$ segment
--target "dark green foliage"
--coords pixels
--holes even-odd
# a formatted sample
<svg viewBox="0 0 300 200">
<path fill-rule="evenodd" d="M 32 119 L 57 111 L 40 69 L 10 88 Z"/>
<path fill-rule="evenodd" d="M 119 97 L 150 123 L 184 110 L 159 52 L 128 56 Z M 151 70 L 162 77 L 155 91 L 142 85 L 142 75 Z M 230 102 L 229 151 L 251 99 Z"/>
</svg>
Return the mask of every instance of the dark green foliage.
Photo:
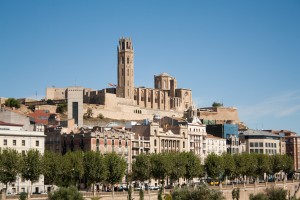
<svg viewBox="0 0 300 200">
<path fill-rule="evenodd" d="M 21 172 L 22 177 L 27 180 L 29 180 L 33 183 L 39 180 L 39 178 L 42 173 L 42 157 L 39 151 L 35 149 L 29 149 L 31 150 L 27 151 L 27 154 L 22 157 Z"/>
<path fill-rule="evenodd" d="M 23 192 L 21 194 L 20 192 L 19 200 L 27 200 L 27 193 Z"/>
<path fill-rule="evenodd" d="M 2 153 L 1 151 L 0 154 L 0 182 L 4 184 L 5 185 L 12 183 L 16 181 L 16 177 L 19 171 L 20 163 L 20 156 L 16 150 L 12 149 L 3 149 Z"/>
<path fill-rule="evenodd" d="M 62 165 L 61 167 L 62 162 L 62 158 L 61 154 L 59 154 L 49 151 L 45 151 L 45 152 L 42 158 L 42 171 L 45 178 L 45 180 L 47 180 L 49 184 L 54 185 L 54 184 L 60 182 L 58 181 L 62 172 L 61 171 Z"/>
<path fill-rule="evenodd" d="M 170 159 L 166 153 L 162 153 L 160 154 L 153 154 L 150 156 L 151 168 L 151 177 L 152 177 L 161 181 L 162 181 L 162 187 L 164 187 L 164 181 L 166 177 L 167 177 L 171 170 L 171 166 Z"/>
<path fill-rule="evenodd" d="M 180 159 L 182 159 L 182 162 L 185 163 L 185 170 L 184 177 L 188 180 L 190 180 L 194 178 L 199 177 L 202 175 L 203 171 L 203 167 L 202 167 L 200 159 L 192 152 L 189 152 L 185 153 L 181 153 Z"/>
<path fill-rule="evenodd" d="M 234 179 L 235 175 L 236 167 L 235 161 L 232 155 L 227 153 L 223 154 L 222 156 L 224 167 L 224 175 L 226 176 L 230 179 Z"/>
<path fill-rule="evenodd" d="M 123 157 L 118 156 L 115 152 L 114 152 L 106 155 L 104 160 L 105 160 L 106 165 L 108 172 L 108 174 L 106 178 L 106 181 L 112 185 L 113 185 L 121 181 L 122 177 L 125 175 L 125 171 L 127 166 L 127 164 Z"/>
<path fill-rule="evenodd" d="M 66 188 L 62 187 L 58 190 L 52 193 L 49 193 L 48 198 L 50 200 L 82 200 L 84 199 L 81 193 L 80 194 L 76 188 L 76 187 L 71 186 L 73 187 Z"/>
<path fill-rule="evenodd" d="M 54 105 L 54 104 L 53 100 L 49 99 L 46 101 L 48 105 Z"/>
<path fill-rule="evenodd" d="M 251 200 L 287 200 L 287 190 L 285 190 L 282 188 L 268 188 L 267 187 L 265 195 L 264 193 L 259 193 L 255 195 L 251 194 L 249 198 Z"/>
<path fill-rule="evenodd" d="M 31 105 L 26 108 L 30 109 L 33 113 L 35 110 L 35 106 L 33 105 Z"/>
<path fill-rule="evenodd" d="M 136 157 L 132 164 L 132 176 L 133 180 L 138 181 L 144 182 L 145 181 L 149 179 L 150 179 L 150 172 L 151 166 L 150 159 L 149 155 L 143 154 L 141 154 L 137 156 Z"/>
<path fill-rule="evenodd" d="M 214 102 L 213 101 L 212 107 L 222 107 L 224 105 L 222 103 Z"/>
<path fill-rule="evenodd" d="M 85 113 L 83 117 L 86 119 L 89 119 L 93 117 L 93 113 L 92 108 L 88 108 L 86 113 Z"/>
<path fill-rule="evenodd" d="M 232 190 L 232 199 L 235 200 L 239 200 L 240 196 L 240 189 L 238 188 L 236 188 Z"/>
<path fill-rule="evenodd" d="M 20 102 L 14 98 L 8 98 L 5 102 L 5 106 L 13 108 L 13 107 L 18 108 L 20 108 Z"/>
<path fill-rule="evenodd" d="M 189 188 L 176 189 L 172 194 L 172 199 L 175 200 L 221 200 L 225 199 L 220 191 L 215 190 L 211 190 L 205 186 L 203 185 L 204 186 L 199 186 L 199 187 L 193 190 L 187 189 Z"/>
<path fill-rule="evenodd" d="M 56 109 L 56 113 L 59 113 L 64 114 L 62 113 L 67 112 L 67 103 L 61 103 L 63 104 L 58 104 L 57 108 Z"/>
<path fill-rule="evenodd" d="M 105 180 L 107 173 L 106 167 L 104 162 L 104 158 L 99 152 L 89 151 L 84 154 L 83 166 L 84 164 L 84 176 L 86 179 L 89 186 L 92 185 L 93 185 L 93 189 L 96 182 L 101 183 Z"/>
<path fill-rule="evenodd" d="M 104 119 L 104 115 L 101 113 L 99 114 L 98 114 L 97 118 L 100 119 Z"/>
<path fill-rule="evenodd" d="M 76 152 L 67 152 L 63 157 L 62 161 L 61 180 L 59 185 L 62 186 L 76 186 L 79 181 L 83 176 L 84 175 L 83 156 L 83 152 L 79 151 L 74 151 Z"/>
<path fill-rule="evenodd" d="M 212 153 L 208 155 L 205 161 L 205 168 L 208 176 L 215 180 L 220 178 L 224 171 L 224 163 L 222 157 L 219 156 L 213 153 Z"/>
</svg>

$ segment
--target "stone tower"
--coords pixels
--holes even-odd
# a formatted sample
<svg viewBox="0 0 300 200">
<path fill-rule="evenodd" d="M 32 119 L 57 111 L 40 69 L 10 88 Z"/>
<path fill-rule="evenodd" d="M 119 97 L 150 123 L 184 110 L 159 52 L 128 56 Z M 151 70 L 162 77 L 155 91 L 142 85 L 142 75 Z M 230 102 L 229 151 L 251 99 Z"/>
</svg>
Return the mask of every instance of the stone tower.
<svg viewBox="0 0 300 200">
<path fill-rule="evenodd" d="M 116 89 L 116 93 L 117 97 L 122 97 L 128 99 L 133 99 L 134 85 L 134 51 L 132 43 L 131 38 L 122 38 L 119 40 L 118 51 L 118 70 L 117 68 L 118 74 L 118 84 Z"/>
</svg>

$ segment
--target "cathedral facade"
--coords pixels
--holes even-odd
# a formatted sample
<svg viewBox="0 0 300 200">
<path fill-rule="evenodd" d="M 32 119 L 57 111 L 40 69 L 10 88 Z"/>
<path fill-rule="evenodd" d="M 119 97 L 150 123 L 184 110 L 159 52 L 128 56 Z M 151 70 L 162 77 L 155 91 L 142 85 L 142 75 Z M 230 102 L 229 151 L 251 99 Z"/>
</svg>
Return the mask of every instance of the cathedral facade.
<svg viewBox="0 0 300 200">
<path fill-rule="evenodd" d="M 184 112 L 192 105 L 192 91 L 189 89 L 177 88 L 177 80 L 166 73 L 162 73 L 154 77 L 154 88 L 135 87 L 134 82 L 134 50 L 131 38 L 120 38 L 117 50 L 117 57 L 118 61 L 117 68 L 117 79 L 118 83 L 115 87 L 102 89 L 103 90 L 92 90 L 85 87 L 83 91 L 83 104 L 90 104 L 87 106 L 94 108 L 94 112 L 96 115 L 98 111 L 106 117 L 121 119 L 129 119 L 129 120 L 149 118 L 155 114 L 158 114 L 162 116 L 178 116 L 182 117 Z M 68 99 L 67 94 L 67 88 L 46 88 L 46 99 L 52 99 L 63 98 Z M 87 109 L 86 105 L 83 109 Z"/>
</svg>

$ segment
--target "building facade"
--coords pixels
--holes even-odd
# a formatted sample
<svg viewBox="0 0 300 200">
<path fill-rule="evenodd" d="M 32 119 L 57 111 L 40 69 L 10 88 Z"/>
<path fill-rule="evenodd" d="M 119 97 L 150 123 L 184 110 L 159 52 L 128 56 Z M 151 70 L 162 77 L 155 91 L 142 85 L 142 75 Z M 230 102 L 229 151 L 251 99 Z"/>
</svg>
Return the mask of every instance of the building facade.
<svg viewBox="0 0 300 200">
<path fill-rule="evenodd" d="M 246 148 L 246 152 L 249 153 L 269 154 L 270 155 L 281 154 L 281 149 L 282 143 L 285 143 L 285 141 L 281 139 L 282 137 L 276 134 L 271 133 L 266 131 L 262 131 L 249 129 L 240 133 L 239 137 L 242 143 L 245 143 Z"/>
<path fill-rule="evenodd" d="M 217 155 L 222 155 L 222 154 L 227 152 L 226 139 L 214 136 L 215 135 L 207 134 L 206 142 L 207 146 L 207 154 L 209 154 L 213 153 Z"/>
<path fill-rule="evenodd" d="M 22 124 L 18 124 L 8 123 L 0 121 L 0 150 L 7 149 L 7 148 L 14 149 L 21 154 L 25 155 L 29 149 L 37 149 L 42 155 L 44 152 L 44 146 L 45 138 L 43 126 L 36 125 L 35 131 L 25 131 Z M 18 174 L 16 182 L 12 183 L 13 184 L 8 185 L 6 192 L 12 194 L 17 194 L 23 192 L 29 193 L 30 181 L 25 180 Z M 41 175 L 38 181 L 32 184 L 32 192 L 39 192 L 44 191 L 44 177 Z M 0 186 L 2 188 L 6 187 L 2 184 Z"/>
</svg>

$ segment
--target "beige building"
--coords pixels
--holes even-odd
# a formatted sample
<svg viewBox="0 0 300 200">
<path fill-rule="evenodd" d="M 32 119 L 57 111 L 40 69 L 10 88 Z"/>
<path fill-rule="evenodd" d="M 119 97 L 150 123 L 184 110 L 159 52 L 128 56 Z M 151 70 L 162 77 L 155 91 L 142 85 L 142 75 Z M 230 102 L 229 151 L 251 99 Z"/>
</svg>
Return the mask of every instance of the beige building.
<svg viewBox="0 0 300 200">
<path fill-rule="evenodd" d="M 206 140 L 207 148 L 207 154 L 209 154 L 213 153 L 217 155 L 222 155 L 222 154 L 227 152 L 226 139 L 214 136 L 210 134 L 207 134 Z"/>
<path fill-rule="evenodd" d="M 26 154 L 27 151 L 31 149 L 37 149 L 42 155 L 44 152 L 44 143 L 45 139 L 44 130 L 43 126 L 36 125 L 35 131 L 25 131 L 22 124 L 18 124 L 8 123 L 0 121 L 0 152 L 4 149 L 9 148 L 17 150 L 21 154 Z M 15 194 L 23 192 L 29 192 L 30 181 L 23 180 L 19 174 L 15 183 L 9 184 L 7 189 L 7 193 Z M 32 185 L 32 192 L 39 192 L 44 191 L 44 177 L 40 176 L 39 180 Z M 5 187 L 1 182 L 0 189 Z"/>
<path fill-rule="evenodd" d="M 174 115 L 178 117 L 182 117 L 184 112 L 192 105 L 192 93 L 191 89 L 177 88 L 177 80 L 166 73 L 164 73 L 154 76 L 154 88 L 135 87 L 134 82 L 134 51 L 132 41 L 130 38 L 120 38 L 117 53 L 118 53 L 117 77 L 118 83 L 117 85 L 111 84 L 112 88 L 107 88 L 100 90 L 93 90 L 86 88 L 83 91 L 83 103 L 88 104 L 92 104 L 88 107 L 92 107 L 96 116 L 101 113 L 108 118 L 134 120 L 147 119 L 145 118 L 151 119 L 154 114 L 159 114 L 162 116 L 170 116 Z M 68 98 L 67 88 L 46 88 L 46 99 L 64 99 Z M 83 113 L 89 108 L 85 107 Z"/>
<path fill-rule="evenodd" d="M 274 155 L 283 153 L 281 150 L 281 146 L 285 146 L 285 141 L 281 139 L 283 138 L 281 136 L 266 131 L 262 131 L 249 129 L 240 133 L 239 138 L 242 143 L 245 143 L 246 151 L 248 153 L 256 153 Z"/>
</svg>

